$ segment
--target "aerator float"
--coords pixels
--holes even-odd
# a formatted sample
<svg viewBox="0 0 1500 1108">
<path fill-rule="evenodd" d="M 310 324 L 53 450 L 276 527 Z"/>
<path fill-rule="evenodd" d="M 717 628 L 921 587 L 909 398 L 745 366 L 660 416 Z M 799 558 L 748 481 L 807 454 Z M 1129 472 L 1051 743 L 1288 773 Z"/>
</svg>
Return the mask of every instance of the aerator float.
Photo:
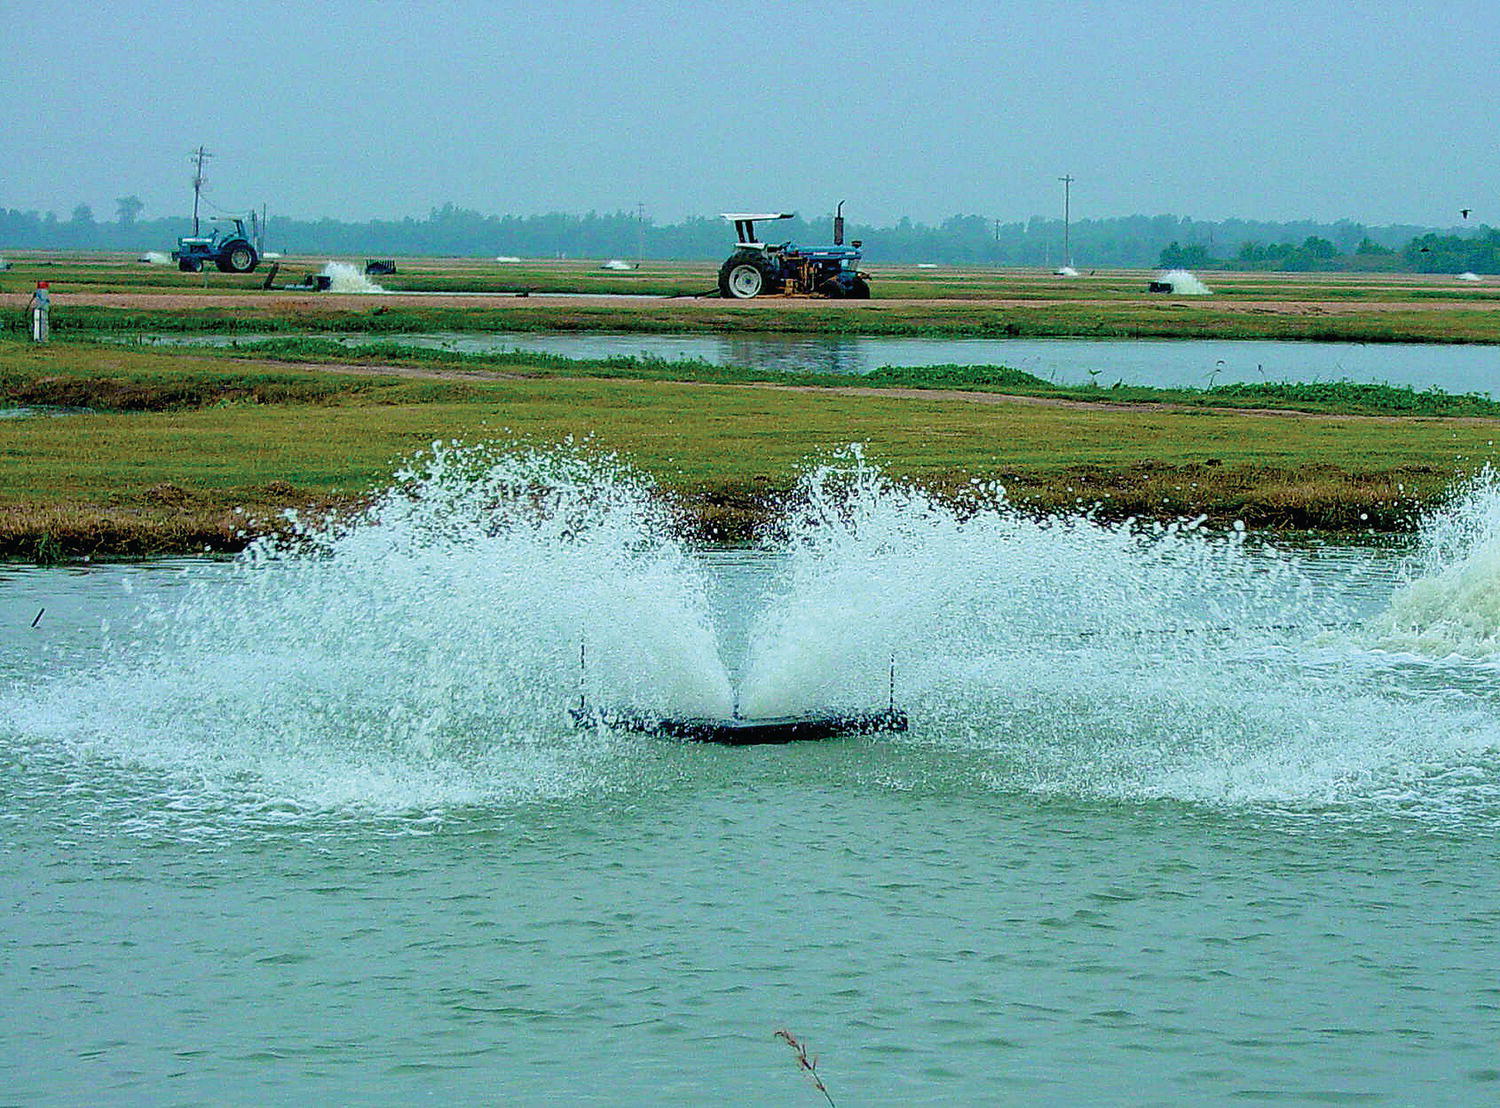
<svg viewBox="0 0 1500 1108">
<path fill-rule="evenodd" d="M 740 715 L 737 703 L 730 717 L 708 717 L 661 714 L 629 709 L 602 708 L 589 704 L 585 690 L 586 648 L 580 648 L 580 688 L 578 704 L 567 711 L 573 726 L 580 729 L 602 727 L 612 730 L 723 745 L 765 745 L 820 740 L 847 735 L 906 732 L 910 726 L 906 712 L 896 707 L 894 659 L 891 664 L 889 701 L 886 709 L 858 711 L 838 710 L 814 711 L 795 715 L 745 718 Z"/>
<path fill-rule="evenodd" d="M 790 242 L 777 245 L 758 241 L 755 222 L 795 218 L 795 213 L 724 213 L 722 217 L 735 225 L 738 241 L 737 249 L 720 267 L 718 285 L 721 297 L 747 299 L 762 295 L 819 296 L 834 298 L 869 299 L 868 274 L 859 270 L 862 243 L 857 240 L 846 246 L 843 241 L 844 219 L 840 200 L 834 220 L 833 246 L 803 249 Z"/>
</svg>

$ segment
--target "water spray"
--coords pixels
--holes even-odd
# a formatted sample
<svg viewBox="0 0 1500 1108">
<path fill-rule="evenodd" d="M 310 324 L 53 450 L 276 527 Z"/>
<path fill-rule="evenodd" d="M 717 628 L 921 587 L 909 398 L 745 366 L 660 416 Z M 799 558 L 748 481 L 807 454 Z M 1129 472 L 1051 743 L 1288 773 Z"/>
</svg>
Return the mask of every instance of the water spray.
<svg viewBox="0 0 1500 1108">
<path fill-rule="evenodd" d="M 642 761 L 693 757 L 660 739 L 733 744 L 871 735 L 903 752 L 880 765 L 896 784 L 939 777 L 971 787 L 1049 795 L 1238 804 L 1455 806 L 1500 813 L 1500 695 L 1500 485 L 1486 481 L 1422 526 L 1424 546 L 1403 586 L 1388 561 L 1353 555 L 1355 574 L 1308 573 L 1304 556 L 1226 529 L 1099 522 L 1083 514 L 1038 518 L 996 497 L 963 510 L 889 477 L 852 447 L 809 469 L 764 554 L 724 572 L 679 536 L 669 507 L 650 481 L 617 460 L 572 446 L 543 451 L 440 443 L 408 464 L 354 517 L 294 521 L 295 535 L 256 542 L 234 566 L 205 571 L 201 583 L 165 591 L 99 662 L 0 692 L 0 725 L 32 744 L 159 772 L 197 799 L 251 806 L 397 811 L 560 798 L 640 783 Z M 868 780 L 867 742 L 832 747 L 851 780 Z M 744 630 L 743 660 L 728 666 L 722 634 Z M 721 627 L 719 603 L 734 603 L 735 622 Z M 717 590 L 743 573 L 755 588 Z M 1479 766 L 1478 783 L 1448 771 Z"/>
<path fill-rule="evenodd" d="M 1200 280 L 1191 272 L 1184 269 L 1173 269 L 1160 275 L 1155 284 L 1169 287 L 1173 295 L 1203 296 L 1213 294 L 1211 289 Z"/>
</svg>

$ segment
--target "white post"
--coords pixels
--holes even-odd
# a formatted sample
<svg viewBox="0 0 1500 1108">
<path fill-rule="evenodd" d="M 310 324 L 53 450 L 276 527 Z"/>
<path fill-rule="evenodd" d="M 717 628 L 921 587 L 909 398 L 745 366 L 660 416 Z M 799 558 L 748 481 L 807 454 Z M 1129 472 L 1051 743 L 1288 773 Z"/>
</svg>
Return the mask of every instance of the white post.
<svg viewBox="0 0 1500 1108">
<path fill-rule="evenodd" d="M 47 282 L 39 282 L 32 296 L 31 305 L 31 337 L 33 342 L 44 343 L 48 341 L 50 336 L 50 293 Z"/>
</svg>

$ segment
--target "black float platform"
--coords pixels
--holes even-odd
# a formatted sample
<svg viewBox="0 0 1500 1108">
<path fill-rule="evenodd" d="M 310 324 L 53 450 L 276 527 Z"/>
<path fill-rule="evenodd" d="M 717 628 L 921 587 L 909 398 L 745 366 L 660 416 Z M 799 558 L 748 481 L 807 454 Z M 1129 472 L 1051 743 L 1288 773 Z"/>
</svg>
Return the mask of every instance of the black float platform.
<svg viewBox="0 0 1500 1108">
<path fill-rule="evenodd" d="M 603 726 L 617 730 L 728 745 L 780 744 L 827 739 L 841 735 L 907 731 L 909 726 L 906 712 L 894 708 L 864 712 L 833 712 L 762 718 L 662 717 L 636 712 L 617 712 L 581 706 L 569 709 L 569 714 L 576 727 Z"/>
</svg>

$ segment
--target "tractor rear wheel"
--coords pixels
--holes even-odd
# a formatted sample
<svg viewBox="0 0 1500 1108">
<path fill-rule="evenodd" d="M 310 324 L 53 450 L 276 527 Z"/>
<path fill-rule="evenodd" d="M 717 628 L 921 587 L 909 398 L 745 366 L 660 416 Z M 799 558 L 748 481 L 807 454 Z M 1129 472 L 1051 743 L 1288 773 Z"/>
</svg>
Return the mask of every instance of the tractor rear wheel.
<svg viewBox="0 0 1500 1108">
<path fill-rule="evenodd" d="M 249 243 L 242 240 L 237 240 L 228 244 L 221 252 L 217 265 L 221 272 L 246 273 L 254 270 L 258 262 L 258 258 L 254 249 Z"/>
<path fill-rule="evenodd" d="M 749 299 L 774 288 L 775 282 L 769 265 L 762 254 L 751 251 L 741 251 L 731 256 L 721 267 L 718 281 L 720 293 L 724 298 Z"/>
</svg>

